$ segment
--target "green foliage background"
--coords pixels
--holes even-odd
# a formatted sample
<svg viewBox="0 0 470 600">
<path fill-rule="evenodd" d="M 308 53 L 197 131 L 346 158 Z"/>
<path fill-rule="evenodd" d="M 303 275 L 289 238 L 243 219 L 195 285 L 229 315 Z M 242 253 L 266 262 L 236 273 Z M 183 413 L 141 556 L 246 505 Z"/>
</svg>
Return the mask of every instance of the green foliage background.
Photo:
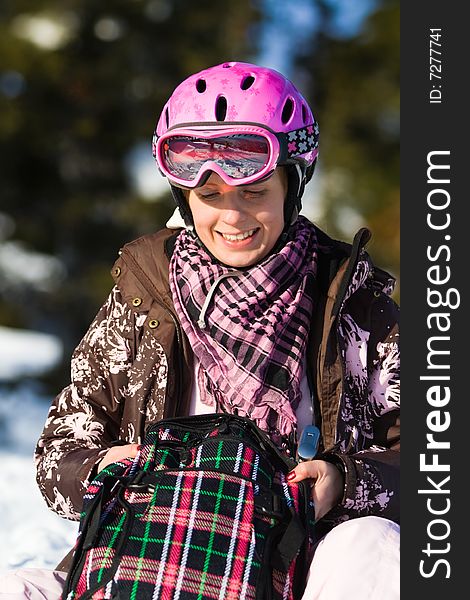
<svg viewBox="0 0 470 600">
<path fill-rule="evenodd" d="M 313 46 L 312 55 L 302 57 L 300 61 L 311 74 L 309 93 L 315 100 L 321 130 L 320 157 L 323 172 L 322 201 L 324 208 L 323 222 L 331 234 L 344 237 L 345 232 L 350 233 L 347 223 L 348 215 L 354 215 L 354 222 L 369 227 L 374 235 L 368 248 L 376 263 L 387 269 L 398 279 L 399 271 L 399 110 L 400 106 L 399 71 L 399 2 L 392 1 L 383 3 L 367 20 L 358 36 L 344 40 L 333 39 L 327 35 L 332 14 L 325 10 L 323 24 Z M 398 285 L 394 298 L 399 299 Z"/>
<path fill-rule="evenodd" d="M 0 250 L 7 245 L 53 257 L 62 265 L 61 275 L 49 287 L 30 284 L 34 261 L 24 266 L 25 273 L 16 281 L 0 271 L 0 325 L 56 333 L 64 343 L 64 363 L 44 381 L 56 390 L 67 382 L 69 356 L 112 286 L 109 271 L 122 243 L 161 227 L 173 211 L 168 192 L 150 202 L 137 194 L 124 167 L 131 149 L 144 141 L 149 143 L 159 111 L 175 86 L 191 73 L 226 60 L 258 60 L 263 21 L 269 18 L 264 3 L 247 0 L 229 2 L 176 0 L 3 0 L 0 10 Z M 333 236 L 349 239 L 348 215 L 354 214 L 353 221 L 371 227 L 374 236 L 369 248 L 376 262 L 399 276 L 399 10 L 397 1 L 380 1 L 356 37 L 339 38 L 334 32 L 334 3 L 311 0 L 322 19 L 308 43 L 297 44 L 292 31 L 292 77 L 313 105 L 321 129 L 318 205 L 322 207 L 319 224 Z M 27 37 L 25 24 L 30 16 L 44 16 L 62 25 L 69 37 L 55 49 L 43 49 Z M 292 9 L 291 2 L 284 2 L 286 12 Z"/>
</svg>

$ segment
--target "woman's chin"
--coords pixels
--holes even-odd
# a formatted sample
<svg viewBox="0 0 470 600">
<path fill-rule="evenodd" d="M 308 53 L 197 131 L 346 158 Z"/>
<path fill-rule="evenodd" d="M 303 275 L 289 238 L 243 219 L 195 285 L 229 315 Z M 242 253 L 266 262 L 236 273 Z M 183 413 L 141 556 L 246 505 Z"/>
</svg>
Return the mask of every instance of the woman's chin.
<svg viewBox="0 0 470 600">
<path fill-rule="evenodd" d="M 244 268 L 252 266 L 262 260 L 267 253 L 261 249 L 255 250 L 229 250 L 225 249 L 223 250 L 217 249 L 217 251 L 211 253 L 222 263 L 235 268 Z"/>
</svg>

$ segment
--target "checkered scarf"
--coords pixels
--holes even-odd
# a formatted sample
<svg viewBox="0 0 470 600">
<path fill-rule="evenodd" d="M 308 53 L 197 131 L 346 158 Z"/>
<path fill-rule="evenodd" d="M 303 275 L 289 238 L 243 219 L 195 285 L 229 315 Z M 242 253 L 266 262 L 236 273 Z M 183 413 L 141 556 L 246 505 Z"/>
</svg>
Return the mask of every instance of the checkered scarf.
<svg viewBox="0 0 470 600">
<path fill-rule="evenodd" d="M 291 238 L 279 252 L 270 255 L 257 265 L 238 271 L 220 264 L 203 248 L 192 231 L 184 230 L 178 236 L 170 265 L 170 285 L 174 304 L 182 325 L 200 365 L 198 383 L 202 402 L 221 410 L 250 417 L 263 429 L 274 437 L 290 435 L 295 429 L 295 411 L 301 399 L 300 382 L 313 304 L 312 284 L 316 271 L 317 246 L 315 229 L 308 220 L 300 216 L 294 226 Z"/>
</svg>

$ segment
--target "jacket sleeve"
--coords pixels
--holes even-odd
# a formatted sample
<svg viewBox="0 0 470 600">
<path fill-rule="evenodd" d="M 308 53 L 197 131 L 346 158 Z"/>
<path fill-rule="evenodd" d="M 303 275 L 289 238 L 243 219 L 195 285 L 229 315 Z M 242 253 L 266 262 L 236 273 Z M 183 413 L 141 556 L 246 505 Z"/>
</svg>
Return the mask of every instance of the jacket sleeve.
<svg viewBox="0 0 470 600">
<path fill-rule="evenodd" d="M 346 519 L 371 515 L 387 518 L 400 523 L 400 362 L 399 347 L 398 306 L 388 297 L 377 304 L 371 318 L 371 333 L 369 343 L 370 358 L 367 397 L 371 420 L 371 437 L 365 445 L 367 447 L 355 453 L 333 451 L 325 455 L 325 459 L 335 463 L 344 474 L 345 487 L 342 502 L 328 514 L 328 519 L 341 521 Z"/>
<path fill-rule="evenodd" d="M 95 467 L 118 436 L 123 392 L 125 388 L 134 351 L 134 340 L 136 333 L 136 319 L 128 306 L 122 299 L 118 289 L 114 288 L 92 323 L 84 337 L 73 353 L 71 363 L 71 383 L 53 400 L 46 422 L 35 451 L 36 474 L 39 487 L 49 507 L 63 517 L 73 520 L 79 520 L 83 496 Z"/>
</svg>

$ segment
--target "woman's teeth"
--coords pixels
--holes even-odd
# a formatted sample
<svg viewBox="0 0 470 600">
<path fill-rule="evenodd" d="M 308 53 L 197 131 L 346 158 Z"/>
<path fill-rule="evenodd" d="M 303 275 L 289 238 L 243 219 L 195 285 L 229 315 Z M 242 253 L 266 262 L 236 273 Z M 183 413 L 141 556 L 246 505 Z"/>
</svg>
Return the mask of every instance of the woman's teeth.
<svg viewBox="0 0 470 600">
<path fill-rule="evenodd" d="M 240 241 L 245 239 L 253 235 L 256 231 L 256 229 L 253 229 L 246 232 L 234 235 L 222 233 L 221 234 L 223 238 L 229 241 Z"/>
</svg>

